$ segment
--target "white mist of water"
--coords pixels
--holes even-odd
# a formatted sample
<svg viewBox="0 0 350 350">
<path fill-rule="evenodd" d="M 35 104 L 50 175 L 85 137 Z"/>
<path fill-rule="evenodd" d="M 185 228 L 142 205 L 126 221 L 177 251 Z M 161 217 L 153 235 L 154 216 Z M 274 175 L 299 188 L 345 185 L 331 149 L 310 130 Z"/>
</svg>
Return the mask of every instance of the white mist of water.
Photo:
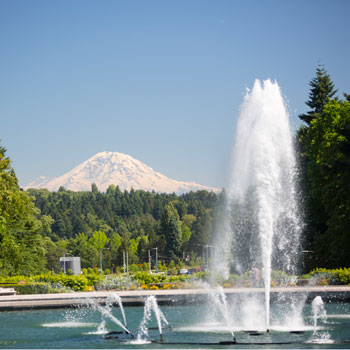
<svg viewBox="0 0 350 350">
<path fill-rule="evenodd" d="M 121 298 L 117 293 L 112 293 L 107 297 L 106 302 L 107 305 L 111 306 L 113 305 L 113 301 L 116 301 L 121 311 L 122 316 L 123 318 L 124 326 L 127 327 L 127 323 L 124 309 Z"/>
<path fill-rule="evenodd" d="M 327 318 L 327 314 L 324 303 L 321 297 L 317 296 L 313 299 L 312 304 L 313 327 L 314 328 L 313 333 L 313 339 L 309 342 L 313 343 L 322 344 L 329 344 L 333 343 L 333 341 L 328 331 L 326 330 L 319 330 L 319 322 L 324 322 Z"/>
<path fill-rule="evenodd" d="M 154 312 L 156 319 L 161 339 L 162 341 L 162 321 L 167 325 L 169 326 L 168 322 L 164 315 L 160 309 L 157 303 L 155 296 L 149 296 L 146 300 L 144 308 L 144 315 L 140 325 L 137 337 L 138 342 L 139 341 L 144 340 L 148 337 L 148 329 L 147 325 L 150 319 L 151 319 L 152 311 Z"/>
<path fill-rule="evenodd" d="M 312 304 L 313 323 L 314 329 L 314 336 L 317 330 L 318 321 L 321 320 L 321 321 L 325 321 L 327 317 L 327 315 L 322 298 L 319 296 L 317 296 L 313 299 Z"/>
<path fill-rule="evenodd" d="M 227 212 L 227 219 L 222 225 L 222 232 L 217 242 L 215 258 L 215 269 L 227 278 L 232 264 L 235 270 L 242 273 L 254 267 L 248 265 L 247 255 L 251 255 L 250 261 L 262 269 L 265 289 L 265 323 L 268 330 L 270 321 L 270 296 L 271 272 L 273 268 L 295 273 L 301 227 L 298 211 L 297 193 L 295 183 L 297 171 L 292 135 L 287 111 L 278 84 L 269 80 L 261 82 L 256 79 L 252 91 L 248 91 L 241 106 L 240 116 L 237 123 L 233 156 L 233 163 L 228 191 Z M 251 227 L 256 228 L 256 236 L 242 224 L 232 227 L 233 215 L 237 223 L 252 222 Z M 247 218 L 247 211 L 243 205 L 248 199 L 254 209 L 254 214 Z M 239 252 L 239 248 L 246 236 L 253 242 L 246 244 L 248 250 Z M 235 213 L 232 208 L 235 203 L 240 203 L 242 209 Z M 232 253 L 232 246 L 236 246 L 235 254 Z M 273 260 L 278 266 L 273 267 Z"/>
<path fill-rule="evenodd" d="M 111 311 L 108 307 L 104 307 L 100 305 L 95 301 L 93 300 L 89 300 L 90 305 L 96 310 L 98 310 L 101 314 L 104 317 L 108 318 L 125 331 L 126 333 L 130 334 L 130 331 L 119 321 L 120 320 L 113 315 L 112 315 Z"/>
<path fill-rule="evenodd" d="M 86 334 L 95 335 L 103 335 L 108 333 L 108 331 L 106 327 L 106 322 L 107 321 L 103 320 L 102 321 L 98 326 L 96 331 L 91 331 L 86 333 Z"/>
<path fill-rule="evenodd" d="M 219 310 L 221 316 L 224 320 L 227 327 L 231 333 L 231 334 L 234 339 L 234 334 L 231 319 L 229 316 L 229 312 L 227 302 L 226 296 L 224 292 L 224 289 L 220 286 L 214 289 L 208 289 L 209 293 L 210 296 L 214 304 L 215 308 Z"/>
</svg>

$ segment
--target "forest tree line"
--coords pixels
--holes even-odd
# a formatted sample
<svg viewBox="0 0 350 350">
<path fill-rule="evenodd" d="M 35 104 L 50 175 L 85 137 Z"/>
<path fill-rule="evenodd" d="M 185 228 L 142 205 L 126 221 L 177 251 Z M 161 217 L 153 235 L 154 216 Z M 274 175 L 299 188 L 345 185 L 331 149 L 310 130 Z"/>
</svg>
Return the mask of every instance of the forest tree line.
<svg viewBox="0 0 350 350">
<path fill-rule="evenodd" d="M 128 252 L 129 263 L 140 264 L 149 260 L 148 250 L 155 257 L 155 247 L 161 261 L 167 263 L 189 257 L 193 259 L 202 256 L 204 246 L 213 243 L 214 233 L 220 219 L 224 215 L 225 191 L 218 194 L 205 191 L 192 192 L 181 195 L 150 192 L 139 190 L 123 191 L 111 184 L 104 194 L 93 184 L 90 192 L 72 192 L 61 187 L 57 192 L 50 192 L 44 189 L 22 191 L 4 147 L 0 145 L 0 275 L 33 274 L 47 270 L 59 272 L 59 256 L 81 256 L 82 267 L 99 267 L 99 254 L 101 249 L 103 257 L 103 266 L 114 271 L 123 264 L 123 252 Z M 303 122 L 295 137 L 300 168 L 300 187 L 304 217 L 303 237 L 304 269 L 308 271 L 316 267 L 338 268 L 348 266 L 350 259 L 350 169 L 350 96 L 344 93 L 343 98 L 336 97 L 337 90 L 325 69 L 321 65 L 316 72 L 316 77 L 310 81 L 310 92 L 307 104 L 310 110 L 299 116 Z"/>
<path fill-rule="evenodd" d="M 202 251 L 202 246 L 210 243 L 212 226 L 216 209 L 223 196 L 210 192 L 204 191 L 192 192 L 179 196 L 175 194 L 162 194 L 139 190 L 123 191 L 111 184 L 105 193 L 99 192 L 97 186 L 93 183 L 91 192 L 74 192 L 61 188 L 56 192 L 50 192 L 44 189 L 37 190 L 31 189 L 26 192 L 34 199 L 36 206 L 49 223 L 50 228 L 44 235 L 50 242 L 53 251 L 81 257 L 82 267 L 99 267 L 99 246 L 93 244 L 94 236 L 98 233 L 104 237 L 105 243 L 103 247 L 103 266 L 115 271 L 116 267 L 123 265 L 123 252 L 128 252 L 128 259 L 130 264 L 137 264 L 147 262 L 149 258 L 148 251 L 152 250 L 152 256 L 154 261 L 156 247 L 159 259 L 167 263 L 189 256 L 193 257 Z M 52 256 L 53 260 L 50 268 L 57 269 L 58 256 Z"/>
</svg>

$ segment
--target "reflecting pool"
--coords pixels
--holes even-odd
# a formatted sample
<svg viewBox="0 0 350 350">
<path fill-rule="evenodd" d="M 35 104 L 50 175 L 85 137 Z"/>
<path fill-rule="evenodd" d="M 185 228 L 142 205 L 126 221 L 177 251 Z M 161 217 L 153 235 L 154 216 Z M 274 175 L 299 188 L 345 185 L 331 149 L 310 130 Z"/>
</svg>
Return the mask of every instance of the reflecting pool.
<svg viewBox="0 0 350 350">
<path fill-rule="evenodd" d="M 234 322 L 228 330 L 226 320 L 211 316 L 210 305 L 163 306 L 159 308 L 169 325 L 162 320 L 163 341 L 160 341 L 159 326 L 155 313 L 149 313 L 149 319 L 145 320 L 144 307 L 128 307 L 124 308 L 127 327 L 135 337 L 133 338 L 120 328 L 115 320 L 123 321 L 123 315 L 119 307 L 106 308 L 112 318 L 100 309 L 89 306 L 75 309 L 59 309 L 0 312 L 0 348 L 65 348 L 121 348 L 125 349 L 144 348 L 258 348 L 266 347 L 273 348 L 350 348 L 350 304 L 325 304 L 323 314 L 316 318 L 311 304 L 305 305 L 303 311 L 303 325 L 285 325 L 278 327 L 277 321 L 268 333 L 258 329 L 247 329 Z M 273 304 L 270 309 L 275 318 L 283 314 L 288 305 L 278 304 Z M 142 321 L 147 331 L 140 332 Z M 236 339 L 237 344 L 233 344 L 232 330 Z"/>
</svg>

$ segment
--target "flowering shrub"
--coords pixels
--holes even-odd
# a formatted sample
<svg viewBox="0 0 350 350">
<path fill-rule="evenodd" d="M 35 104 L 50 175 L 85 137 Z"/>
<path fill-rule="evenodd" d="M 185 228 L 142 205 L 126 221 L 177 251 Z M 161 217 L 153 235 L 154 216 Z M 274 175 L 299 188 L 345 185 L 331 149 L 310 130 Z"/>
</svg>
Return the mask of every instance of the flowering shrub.
<svg viewBox="0 0 350 350">
<path fill-rule="evenodd" d="M 84 292 L 93 292 L 94 291 L 94 287 L 92 286 L 86 286 L 84 290 Z"/>
<path fill-rule="evenodd" d="M 350 268 L 329 269 L 321 268 L 316 268 L 316 269 L 310 272 L 310 274 L 312 277 L 314 283 L 316 284 L 327 285 L 327 284 L 334 285 L 350 285 Z"/>
<path fill-rule="evenodd" d="M 114 289 L 119 290 L 124 290 L 131 289 L 132 286 L 135 285 L 135 282 L 131 277 L 119 275 L 111 275 L 103 279 L 101 279 L 94 284 L 95 290 L 110 290 Z M 135 288 L 135 290 L 138 284 L 138 282 Z"/>
</svg>

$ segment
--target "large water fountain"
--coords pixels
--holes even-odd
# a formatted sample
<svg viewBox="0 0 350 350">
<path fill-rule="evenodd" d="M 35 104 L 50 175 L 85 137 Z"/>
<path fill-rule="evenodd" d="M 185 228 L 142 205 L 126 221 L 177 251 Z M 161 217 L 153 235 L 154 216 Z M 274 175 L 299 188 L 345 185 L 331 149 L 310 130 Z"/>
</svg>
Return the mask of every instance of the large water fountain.
<svg viewBox="0 0 350 350">
<path fill-rule="evenodd" d="M 256 80 L 252 90 L 246 93 L 237 123 L 230 181 L 228 188 L 225 220 L 216 239 L 216 252 L 213 270 L 227 278 L 230 271 L 240 274 L 250 270 L 255 270 L 262 274 L 265 288 L 265 328 L 269 331 L 270 323 L 270 296 L 271 274 L 272 269 L 295 274 L 297 270 L 300 245 L 301 220 L 298 210 L 298 199 L 296 187 L 297 171 L 292 135 L 287 110 L 278 84 L 269 80 L 261 82 Z"/>
</svg>

